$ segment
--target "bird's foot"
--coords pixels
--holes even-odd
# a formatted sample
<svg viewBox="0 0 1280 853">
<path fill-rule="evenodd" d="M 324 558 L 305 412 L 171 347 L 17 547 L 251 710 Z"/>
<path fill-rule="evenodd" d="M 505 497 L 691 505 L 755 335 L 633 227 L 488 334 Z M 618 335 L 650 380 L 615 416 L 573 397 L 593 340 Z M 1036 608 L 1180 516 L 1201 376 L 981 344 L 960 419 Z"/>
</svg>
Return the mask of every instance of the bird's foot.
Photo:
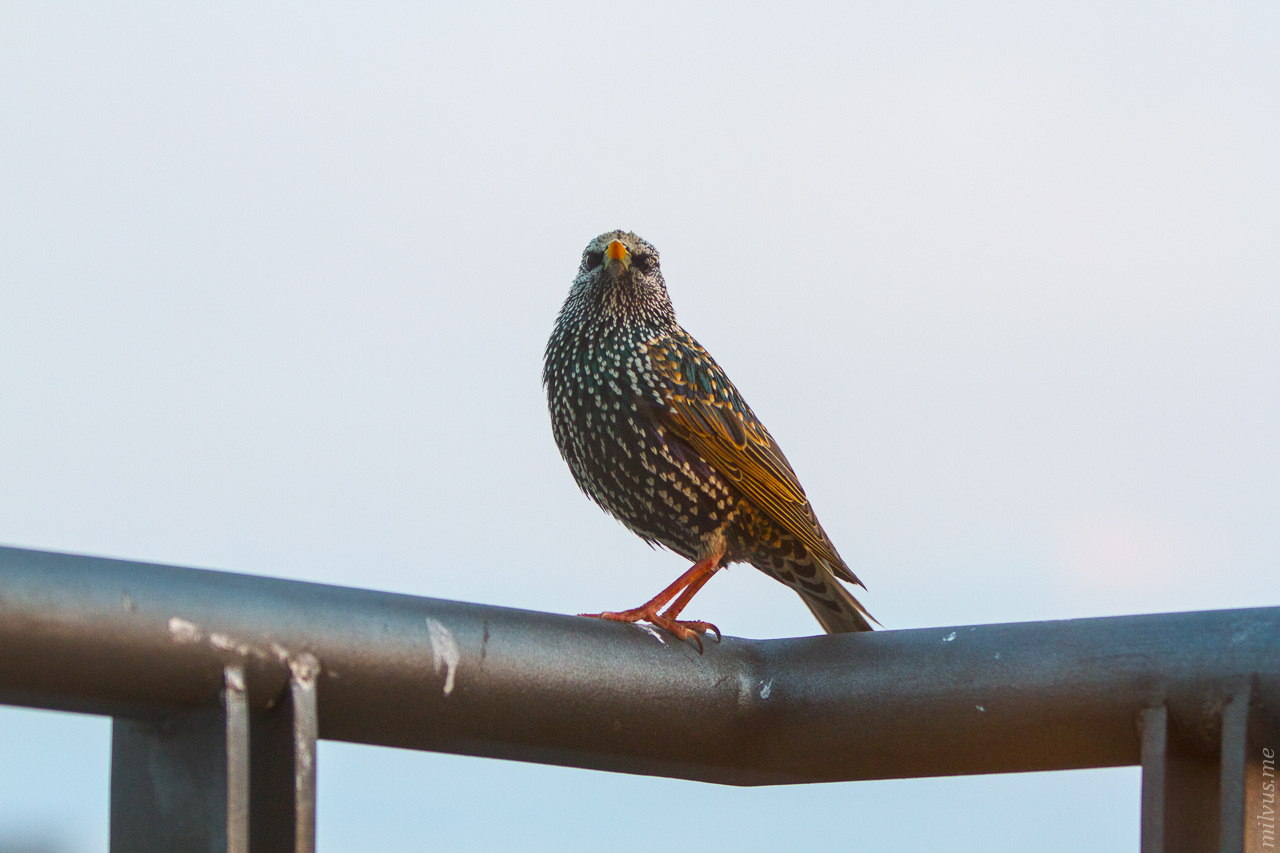
<svg viewBox="0 0 1280 853">
<path fill-rule="evenodd" d="M 648 622 L 666 631 L 682 641 L 693 638 L 697 644 L 700 654 L 703 650 L 702 635 L 710 630 L 715 633 L 717 643 L 721 640 L 721 632 L 714 624 L 702 621 L 679 620 L 644 606 L 620 612 L 604 612 L 592 614 L 578 614 L 585 617 L 632 623 L 643 621 Z"/>
<path fill-rule="evenodd" d="M 721 631 L 713 624 L 705 621 L 689 620 L 678 620 L 659 614 L 647 620 L 653 624 L 666 630 L 682 641 L 693 638 L 697 644 L 700 654 L 703 650 L 702 636 L 709 630 L 715 632 L 717 644 L 722 640 Z"/>
</svg>

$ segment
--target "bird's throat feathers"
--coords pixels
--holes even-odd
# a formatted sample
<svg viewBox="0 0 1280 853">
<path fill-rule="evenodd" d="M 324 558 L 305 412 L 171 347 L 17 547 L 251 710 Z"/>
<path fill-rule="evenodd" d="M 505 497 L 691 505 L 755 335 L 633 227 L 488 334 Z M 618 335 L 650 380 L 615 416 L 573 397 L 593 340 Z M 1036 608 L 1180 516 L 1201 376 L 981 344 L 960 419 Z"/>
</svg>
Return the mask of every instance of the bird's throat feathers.
<svg viewBox="0 0 1280 853">
<path fill-rule="evenodd" d="M 545 355 L 544 382 L 550 387 L 558 382 L 572 383 L 572 376 L 590 376 L 603 369 L 602 357 L 611 365 L 627 360 L 649 342 L 681 333 L 653 247 L 630 232 L 615 231 L 600 236 L 587 247 L 576 277 L 560 312 Z M 625 244 L 626 252 L 613 249 L 614 258 L 609 251 L 614 241 Z"/>
<path fill-rule="evenodd" d="M 675 313 L 660 275 L 641 276 L 626 270 L 613 271 L 598 269 L 587 272 L 577 280 L 564 309 L 578 314 L 588 327 L 594 326 L 597 330 L 618 327 L 647 327 L 656 332 L 668 329 L 675 325 Z"/>
</svg>

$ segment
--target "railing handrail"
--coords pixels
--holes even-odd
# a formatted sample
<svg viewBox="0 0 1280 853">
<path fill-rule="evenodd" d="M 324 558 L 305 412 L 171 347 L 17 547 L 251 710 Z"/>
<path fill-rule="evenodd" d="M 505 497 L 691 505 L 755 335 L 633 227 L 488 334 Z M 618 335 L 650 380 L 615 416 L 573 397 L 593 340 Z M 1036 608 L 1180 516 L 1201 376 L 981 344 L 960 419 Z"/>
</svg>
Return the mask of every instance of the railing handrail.
<svg viewBox="0 0 1280 853">
<path fill-rule="evenodd" d="M 1272 708 L 1280 706 L 1280 607 L 911 630 L 762 641 L 727 638 L 704 653 L 653 630 L 580 618 L 262 577 L 0 547 L 0 702 L 126 716 L 216 701 L 229 664 L 243 667 L 253 710 L 283 694 L 300 654 L 319 660 L 319 733 L 322 738 L 737 784 L 864 779 L 1115 766 L 1140 762 L 1139 712 L 1165 704 L 1173 725 L 1214 750 L 1223 704 L 1260 674 L 1254 696 Z"/>
</svg>

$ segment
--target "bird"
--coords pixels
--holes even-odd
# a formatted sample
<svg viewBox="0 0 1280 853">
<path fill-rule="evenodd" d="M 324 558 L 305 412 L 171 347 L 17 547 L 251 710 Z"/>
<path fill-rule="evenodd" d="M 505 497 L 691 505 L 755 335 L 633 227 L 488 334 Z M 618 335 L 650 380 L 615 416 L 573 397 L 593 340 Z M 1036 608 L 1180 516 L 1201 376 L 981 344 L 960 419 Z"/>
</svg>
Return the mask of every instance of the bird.
<svg viewBox="0 0 1280 853">
<path fill-rule="evenodd" d="M 721 633 L 713 623 L 678 618 L 692 598 L 720 568 L 743 561 L 796 591 L 826 633 L 871 631 L 874 620 L 841 581 L 865 587 L 843 560 L 816 517 L 805 492 L 779 446 L 711 355 L 679 324 L 661 270 L 658 249 L 631 231 L 613 230 L 590 240 L 546 347 L 543 374 L 554 440 L 576 483 L 590 499 L 653 547 L 660 545 L 693 562 L 691 568 L 655 597 L 635 608 L 580 615 L 614 621 L 651 623 L 684 641 L 692 637 L 700 649 L 706 632 Z"/>
</svg>

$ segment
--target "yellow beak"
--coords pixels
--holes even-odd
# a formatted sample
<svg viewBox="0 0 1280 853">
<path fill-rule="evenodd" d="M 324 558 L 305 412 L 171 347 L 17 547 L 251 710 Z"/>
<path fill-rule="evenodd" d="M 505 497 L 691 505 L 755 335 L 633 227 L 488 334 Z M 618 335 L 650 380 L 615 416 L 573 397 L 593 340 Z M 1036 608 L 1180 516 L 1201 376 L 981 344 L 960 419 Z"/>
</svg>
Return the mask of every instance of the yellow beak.
<svg viewBox="0 0 1280 853">
<path fill-rule="evenodd" d="M 630 262 L 630 254 L 626 247 L 618 240 L 614 240 L 606 248 L 605 255 L 609 261 L 620 261 L 624 268 L 629 268 Z"/>
</svg>

